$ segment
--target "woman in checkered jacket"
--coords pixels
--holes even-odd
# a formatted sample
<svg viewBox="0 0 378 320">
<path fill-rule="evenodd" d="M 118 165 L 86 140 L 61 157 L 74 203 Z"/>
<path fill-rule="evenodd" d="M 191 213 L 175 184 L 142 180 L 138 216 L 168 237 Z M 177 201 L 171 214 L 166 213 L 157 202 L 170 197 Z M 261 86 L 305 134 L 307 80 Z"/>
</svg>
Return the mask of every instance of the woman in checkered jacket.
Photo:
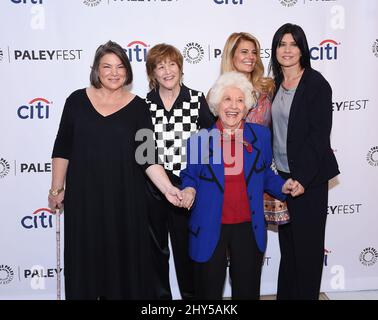
<svg viewBox="0 0 378 320">
<path fill-rule="evenodd" d="M 159 163 L 163 164 L 172 183 L 177 186 L 181 185 L 180 173 L 186 166 L 186 140 L 201 128 L 209 128 L 215 120 L 210 111 L 203 93 L 189 88 L 182 84 L 183 68 L 183 57 L 178 49 L 165 43 L 156 45 L 149 50 L 146 63 L 147 74 L 151 91 L 147 95 L 146 102 L 148 103 L 155 134 L 155 138 L 159 159 Z M 148 194 L 150 231 L 151 235 L 156 275 L 154 284 L 159 299 L 172 299 L 169 278 L 169 259 L 170 253 L 168 243 L 168 233 L 170 237 L 173 253 L 178 284 L 182 299 L 190 299 L 194 297 L 193 279 L 193 266 L 188 254 L 188 213 L 186 209 L 175 207 L 168 202 L 160 192 L 152 184 L 148 183 Z"/>
</svg>

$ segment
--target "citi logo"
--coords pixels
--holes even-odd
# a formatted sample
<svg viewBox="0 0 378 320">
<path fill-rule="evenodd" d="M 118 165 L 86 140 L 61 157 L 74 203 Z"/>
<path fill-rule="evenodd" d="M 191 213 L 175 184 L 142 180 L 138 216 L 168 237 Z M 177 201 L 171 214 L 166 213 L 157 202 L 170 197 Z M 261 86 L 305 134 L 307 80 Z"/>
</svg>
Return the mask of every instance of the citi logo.
<svg viewBox="0 0 378 320">
<path fill-rule="evenodd" d="M 130 62 L 136 61 L 137 62 L 145 62 L 147 57 L 148 45 L 145 43 L 141 41 L 133 41 L 128 44 L 126 49 L 125 50 L 126 53 Z"/>
<path fill-rule="evenodd" d="M 11 0 L 12 3 L 19 4 L 43 4 L 43 0 Z"/>
<path fill-rule="evenodd" d="M 47 99 L 43 98 L 37 97 L 28 102 L 28 105 L 24 105 L 20 106 L 17 110 L 17 114 L 20 119 L 48 119 L 50 115 L 50 106 L 52 102 L 49 102 Z"/>
<path fill-rule="evenodd" d="M 232 4 L 236 5 L 238 4 L 242 5 L 243 4 L 243 0 L 212 0 L 217 4 Z"/>
<path fill-rule="evenodd" d="M 321 42 L 318 47 L 312 47 L 310 50 L 310 56 L 312 60 L 336 60 L 338 56 L 338 51 L 337 53 L 338 45 L 341 44 L 335 41 L 330 39 L 326 39 Z"/>
<path fill-rule="evenodd" d="M 26 216 L 21 219 L 21 224 L 23 228 L 28 229 L 40 229 L 40 228 L 44 229 L 49 228 L 49 229 L 53 228 L 53 219 L 54 213 L 55 212 L 50 209 L 46 208 L 40 208 L 35 211 L 30 215 Z"/>
</svg>

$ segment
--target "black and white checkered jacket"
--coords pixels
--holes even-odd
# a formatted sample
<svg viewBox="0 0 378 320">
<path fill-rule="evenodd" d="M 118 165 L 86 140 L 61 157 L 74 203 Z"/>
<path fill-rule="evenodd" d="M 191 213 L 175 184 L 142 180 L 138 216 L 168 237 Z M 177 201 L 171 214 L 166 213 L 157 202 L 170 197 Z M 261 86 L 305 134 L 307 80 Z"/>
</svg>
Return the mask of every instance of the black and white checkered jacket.
<svg viewBox="0 0 378 320">
<path fill-rule="evenodd" d="M 165 169 L 179 178 L 180 171 L 186 168 L 186 141 L 192 134 L 197 132 L 201 128 L 208 128 L 214 123 L 214 117 L 211 113 L 203 93 L 188 88 L 182 84 L 180 92 L 172 108 L 168 112 L 164 107 L 157 88 L 148 93 L 146 101 L 149 106 L 151 116 L 155 134 L 155 138 L 159 159 L 159 163 L 163 164 Z"/>
</svg>

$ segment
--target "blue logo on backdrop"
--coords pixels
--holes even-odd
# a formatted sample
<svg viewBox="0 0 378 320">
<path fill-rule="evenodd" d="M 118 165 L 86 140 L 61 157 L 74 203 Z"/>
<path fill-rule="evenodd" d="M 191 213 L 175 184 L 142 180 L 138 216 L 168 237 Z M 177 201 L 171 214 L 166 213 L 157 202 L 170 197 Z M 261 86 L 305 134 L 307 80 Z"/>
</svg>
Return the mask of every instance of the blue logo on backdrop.
<svg viewBox="0 0 378 320">
<path fill-rule="evenodd" d="M 177 2 L 180 0 L 116 0 L 110 1 L 108 0 L 108 4 L 112 4 L 116 2 L 117 3 L 122 3 L 133 4 L 134 2 L 138 2 L 138 5 L 140 2 L 147 3 L 152 3 L 150 2 L 157 3 L 161 3 L 166 4 L 172 2 Z M 95 1 L 93 0 L 86 0 L 89 1 Z"/>
<path fill-rule="evenodd" d="M 146 43 L 136 40 L 138 41 L 133 41 L 128 44 L 126 49 L 125 50 L 126 53 L 130 62 L 136 61 L 137 62 L 144 62 L 146 61 L 148 46 Z"/>
<path fill-rule="evenodd" d="M 10 1 L 16 4 L 43 4 L 43 0 L 12 0 Z"/>
<path fill-rule="evenodd" d="M 47 208 L 40 208 L 33 212 L 32 215 L 26 216 L 21 219 L 21 224 L 23 228 L 28 229 L 37 229 L 42 228 L 44 229 L 49 228 L 49 229 L 53 228 L 53 217 L 54 212 L 51 210 Z"/>
<path fill-rule="evenodd" d="M 243 0 L 212 0 L 217 4 L 232 4 L 236 5 L 238 4 L 242 5 L 243 4 Z"/>
<path fill-rule="evenodd" d="M 329 39 L 327 39 L 320 42 L 319 47 L 314 47 L 310 48 L 310 56 L 312 60 L 336 60 L 338 57 L 337 46 L 341 43 L 337 43 L 336 41 Z"/>
<path fill-rule="evenodd" d="M 323 2 L 338 1 L 336 0 L 308 0 L 306 1 L 308 2 L 319 3 Z M 305 4 L 306 0 L 304 0 L 304 2 Z"/>
<path fill-rule="evenodd" d="M 29 105 L 23 105 L 18 108 L 17 113 L 18 117 L 22 119 L 47 119 L 49 118 L 50 110 L 49 110 L 51 102 L 44 98 L 34 98 L 27 104 Z"/>
</svg>

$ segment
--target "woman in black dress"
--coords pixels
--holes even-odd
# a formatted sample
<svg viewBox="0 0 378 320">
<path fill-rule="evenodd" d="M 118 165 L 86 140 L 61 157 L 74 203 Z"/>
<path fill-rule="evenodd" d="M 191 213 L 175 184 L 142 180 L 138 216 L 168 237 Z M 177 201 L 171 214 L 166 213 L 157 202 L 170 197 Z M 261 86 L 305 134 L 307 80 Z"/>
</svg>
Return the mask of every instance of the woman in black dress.
<svg viewBox="0 0 378 320">
<path fill-rule="evenodd" d="M 49 205 L 52 209 L 61 208 L 64 200 L 65 217 L 64 226 L 64 247 L 65 294 L 67 299 L 153 299 L 154 295 L 151 289 L 151 264 L 147 212 L 145 197 L 145 172 L 171 203 L 178 205 L 182 193 L 171 184 L 161 165 L 138 164 L 135 155 L 139 144 L 134 137 L 139 129 L 149 129 L 149 141 L 153 141 L 152 126 L 148 108 L 144 100 L 128 91 L 125 86 L 132 82 L 132 72 L 130 63 L 122 47 L 110 41 L 97 49 L 90 77 L 92 87 L 73 92 L 66 101 L 52 156 L 52 183 L 49 195 Z"/>
</svg>

